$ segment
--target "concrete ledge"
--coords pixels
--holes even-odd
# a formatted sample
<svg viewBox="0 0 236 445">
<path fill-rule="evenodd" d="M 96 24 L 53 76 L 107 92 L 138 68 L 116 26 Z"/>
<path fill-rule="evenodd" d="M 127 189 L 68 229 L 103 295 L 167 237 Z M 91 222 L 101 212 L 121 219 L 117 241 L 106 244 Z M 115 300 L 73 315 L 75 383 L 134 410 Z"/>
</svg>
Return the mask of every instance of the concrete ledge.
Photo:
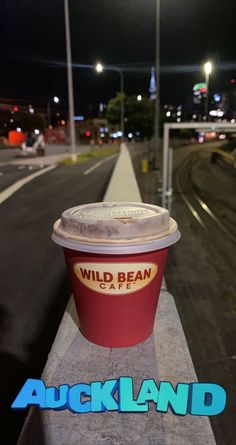
<svg viewBox="0 0 236 445">
<path fill-rule="evenodd" d="M 163 281 L 153 335 L 143 343 L 129 348 L 103 348 L 88 342 L 81 334 L 78 328 L 79 322 L 73 299 L 70 299 L 52 348 L 42 377 L 47 385 L 54 386 L 65 383 L 72 385 L 76 383 L 117 378 L 123 375 L 128 375 L 133 377 L 136 392 L 143 379 L 153 378 L 157 381 L 168 380 L 174 385 L 181 382 L 187 383 L 197 381 L 195 372 L 173 297 L 168 292 Z M 205 417 L 196 417 L 188 415 L 184 417 L 175 416 L 171 413 L 164 414 L 156 413 L 154 407 L 146 414 L 123 414 L 108 412 L 101 414 L 89 413 L 85 415 L 73 414 L 68 411 L 40 411 L 34 408 L 30 411 L 21 434 L 18 445 L 26 445 L 30 444 L 39 445 L 75 445 L 79 444 L 92 445 L 190 445 L 200 445 L 204 444 L 215 445 L 215 441 L 209 420 Z M 127 148 L 124 143 L 104 200 L 130 201 L 141 201 L 141 199 Z M 124 171 L 127 178 L 123 180 Z M 130 186 L 127 179 L 130 178 Z"/>
<path fill-rule="evenodd" d="M 124 143 L 122 143 L 121 148 L 120 155 L 115 166 L 112 176 L 103 200 L 106 201 L 125 201 L 142 202 L 142 200 L 139 189 L 137 183 L 134 171 L 128 149 Z"/>
</svg>

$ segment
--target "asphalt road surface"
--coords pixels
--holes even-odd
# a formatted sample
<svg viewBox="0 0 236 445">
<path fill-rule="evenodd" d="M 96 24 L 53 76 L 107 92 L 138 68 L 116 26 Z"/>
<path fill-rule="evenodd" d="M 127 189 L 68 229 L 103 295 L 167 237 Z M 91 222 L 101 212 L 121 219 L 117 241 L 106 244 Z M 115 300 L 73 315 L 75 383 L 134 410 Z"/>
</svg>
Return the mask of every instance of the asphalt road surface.
<svg viewBox="0 0 236 445">
<path fill-rule="evenodd" d="M 37 171 L 41 170 L 41 167 L 38 165 L 31 165 L 27 166 L 21 165 L 3 165 L 5 166 L 0 166 L 0 192 L 4 191 L 7 188 L 13 184 L 17 181 L 26 177 Z"/>
<path fill-rule="evenodd" d="M 73 166 L 60 166 L 28 183 L 15 193 L 0 206 L 1 235 L 0 240 L 1 259 L 0 276 L 0 347 L 1 415 L 0 444 L 7 445 L 15 444 L 22 424 L 26 415 L 25 411 L 13 411 L 8 409 L 27 378 L 39 378 L 44 366 L 67 302 L 70 292 L 67 278 L 62 249 L 53 243 L 50 238 L 53 224 L 64 209 L 80 204 L 102 200 L 115 162 L 114 156 L 86 175 L 83 173 L 96 164 L 97 158 L 81 164 Z M 29 171 L 12 170 L 13 167 L 5 167 L 4 174 L 9 174 L 9 180 L 4 183 L 3 174 L 0 178 L 0 186 L 7 186 L 15 179 L 19 179 L 19 175 L 26 175 Z"/>
</svg>

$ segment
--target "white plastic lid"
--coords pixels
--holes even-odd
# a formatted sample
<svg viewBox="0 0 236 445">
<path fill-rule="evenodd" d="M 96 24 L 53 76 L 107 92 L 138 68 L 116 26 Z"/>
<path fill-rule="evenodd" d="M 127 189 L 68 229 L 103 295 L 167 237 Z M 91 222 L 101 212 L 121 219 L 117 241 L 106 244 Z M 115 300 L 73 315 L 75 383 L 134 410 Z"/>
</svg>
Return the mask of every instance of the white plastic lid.
<svg viewBox="0 0 236 445">
<path fill-rule="evenodd" d="M 177 224 L 169 215 L 168 210 L 157 206 L 142 203 L 124 202 L 101 202 L 90 204 L 82 205 L 68 209 L 62 213 L 61 219 L 54 224 L 53 234 L 52 239 L 57 243 L 63 246 L 76 250 L 98 253 L 109 253 L 113 254 L 141 252 L 159 249 L 174 243 L 179 239 L 180 235 L 177 229 Z"/>
</svg>

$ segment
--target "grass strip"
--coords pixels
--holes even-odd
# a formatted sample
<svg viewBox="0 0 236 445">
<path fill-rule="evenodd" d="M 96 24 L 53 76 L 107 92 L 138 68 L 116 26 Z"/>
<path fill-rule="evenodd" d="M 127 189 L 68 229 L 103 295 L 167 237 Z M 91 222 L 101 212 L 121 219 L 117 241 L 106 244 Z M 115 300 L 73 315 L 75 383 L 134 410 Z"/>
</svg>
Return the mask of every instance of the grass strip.
<svg viewBox="0 0 236 445">
<path fill-rule="evenodd" d="M 69 157 L 64 159 L 59 162 L 59 165 L 73 165 L 82 163 L 91 159 L 96 158 L 108 156 L 115 154 L 119 152 L 119 146 L 115 145 L 113 146 L 109 146 L 97 148 L 92 149 L 87 152 L 82 153 L 77 155 L 77 159 L 74 161 L 70 158 Z"/>
</svg>

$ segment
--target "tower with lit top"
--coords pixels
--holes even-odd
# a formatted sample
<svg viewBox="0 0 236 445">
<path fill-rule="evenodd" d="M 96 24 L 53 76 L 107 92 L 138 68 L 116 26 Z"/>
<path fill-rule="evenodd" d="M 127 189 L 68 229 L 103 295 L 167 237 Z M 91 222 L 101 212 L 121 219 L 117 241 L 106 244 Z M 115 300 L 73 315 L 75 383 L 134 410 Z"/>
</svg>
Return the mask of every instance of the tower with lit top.
<svg viewBox="0 0 236 445">
<path fill-rule="evenodd" d="M 155 73 L 155 69 L 153 66 L 151 69 L 151 77 L 149 87 L 150 96 L 150 100 L 155 100 L 156 96 L 156 84 Z"/>
</svg>

